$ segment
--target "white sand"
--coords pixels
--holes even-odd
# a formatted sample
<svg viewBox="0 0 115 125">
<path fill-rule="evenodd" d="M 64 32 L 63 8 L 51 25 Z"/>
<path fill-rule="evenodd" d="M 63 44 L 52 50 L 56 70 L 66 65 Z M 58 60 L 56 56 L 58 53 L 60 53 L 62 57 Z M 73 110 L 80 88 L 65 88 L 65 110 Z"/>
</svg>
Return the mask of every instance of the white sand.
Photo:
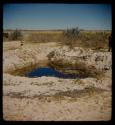
<svg viewBox="0 0 115 125">
<path fill-rule="evenodd" d="M 6 42 L 4 44 L 3 61 L 3 72 L 4 70 L 3 77 L 3 114 L 4 120 L 11 120 L 15 121 L 16 120 L 29 121 L 33 120 L 38 121 L 42 120 L 45 121 L 57 121 L 61 120 L 68 121 L 106 121 L 111 119 L 111 112 L 112 108 L 111 106 L 112 102 L 111 95 L 111 87 L 112 83 L 111 78 L 111 53 L 105 52 L 95 53 L 91 50 L 86 51 L 82 50 L 76 48 L 75 52 L 69 51 L 68 53 L 65 46 L 65 52 L 60 51 L 59 47 L 54 43 L 38 44 L 34 45 L 30 44 L 26 44 L 20 49 L 17 42 L 12 42 L 12 44 Z M 104 69 L 105 65 L 107 66 L 107 70 L 105 71 L 105 75 L 99 79 L 88 77 L 90 78 L 79 79 L 81 80 L 73 79 L 63 79 L 52 77 L 29 78 L 26 77 L 16 76 L 9 74 L 9 71 L 22 68 L 31 65 L 38 63 L 42 60 L 43 61 L 48 59 L 47 56 L 51 51 L 55 50 L 55 48 L 58 55 L 54 58 L 58 59 L 59 58 L 67 60 L 72 61 L 72 56 L 80 55 L 84 56 L 88 55 L 92 55 L 91 61 L 85 64 L 94 65 L 98 69 Z M 93 58 L 99 55 L 99 56 L 103 57 L 103 61 L 99 59 L 96 63 Z"/>
</svg>

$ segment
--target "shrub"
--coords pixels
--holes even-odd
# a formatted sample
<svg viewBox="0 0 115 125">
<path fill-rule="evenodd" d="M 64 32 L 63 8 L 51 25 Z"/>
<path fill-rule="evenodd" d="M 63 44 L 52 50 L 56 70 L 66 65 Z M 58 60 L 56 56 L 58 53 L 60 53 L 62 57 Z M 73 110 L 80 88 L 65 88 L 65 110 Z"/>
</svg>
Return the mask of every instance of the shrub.
<svg viewBox="0 0 115 125">
<path fill-rule="evenodd" d="M 79 37 L 80 31 L 78 27 L 74 28 L 73 28 L 65 30 L 63 33 L 65 39 L 63 43 L 63 44 L 67 45 L 71 48 L 73 48 L 75 42 Z"/>
<path fill-rule="evenodd" d="M 3 33 L 3 41 L 7 41 L 8 40 L 9 34 L 4 32 Z"/>
<path fill-rule="evenodd" d="M 66 37 L 71 37 L 78 38 L 80 31 L 78 27 L 76 28 L 66 29 L 68 30 L 64 31 L 64 35 L 68 36 Z"/>
<path fill-rule="evenodd" d="M 10 40 L 22 40 L 23 36 L 21 32 L 22 31 L 20 31 L 16 29 L 13 33 L 10 34 L 9 39 Z"/>
</svg>

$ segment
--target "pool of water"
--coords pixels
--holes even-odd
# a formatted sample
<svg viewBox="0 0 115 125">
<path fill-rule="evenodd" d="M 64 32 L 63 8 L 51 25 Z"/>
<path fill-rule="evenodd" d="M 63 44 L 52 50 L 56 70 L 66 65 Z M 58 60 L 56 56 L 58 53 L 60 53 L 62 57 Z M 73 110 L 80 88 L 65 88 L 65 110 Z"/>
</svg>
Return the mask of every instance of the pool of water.
<svg viewBox="0 0 115 125">
<path fill-rule="evenodd" d="M 48 76 L 61 78 L 70 79 L 78 78 L 78 76 L 74 74 L 65 74 L 57 71 L 52 68 L 46 67 L 44 68 L 39 68 L 35 69 L 30 72 L 26 74 L 26 76 L 31 78 L 35 77 Z"/>
</svg>

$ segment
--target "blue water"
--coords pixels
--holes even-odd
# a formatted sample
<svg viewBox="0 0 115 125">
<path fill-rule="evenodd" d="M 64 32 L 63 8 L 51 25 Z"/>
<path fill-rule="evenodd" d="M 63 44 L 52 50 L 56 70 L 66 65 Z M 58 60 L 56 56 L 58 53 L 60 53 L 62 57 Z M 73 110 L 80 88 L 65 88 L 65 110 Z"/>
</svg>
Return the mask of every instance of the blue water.
<svg viewBox="0 0 115 125">
<path fill-rule="evenodd" d="M 78 76 L 74 74 L 64 74 L 53 69 L 54 68 L 49 68 L 48 67 L 44 68 L 39 68 L 35 69 L 29 73 L 25 75 L 28 77 L 32 77 L 30 78 L 35 77 L 48 76 L 61 78 L 70 79 L 78 78 Z"/>
</svg>

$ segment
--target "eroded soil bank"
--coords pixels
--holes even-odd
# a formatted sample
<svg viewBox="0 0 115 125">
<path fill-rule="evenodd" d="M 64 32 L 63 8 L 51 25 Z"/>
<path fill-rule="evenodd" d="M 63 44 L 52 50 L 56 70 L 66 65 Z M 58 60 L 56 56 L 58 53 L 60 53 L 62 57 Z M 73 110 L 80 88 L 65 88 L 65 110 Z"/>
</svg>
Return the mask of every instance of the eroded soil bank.
<svg viewBox="0 0 115 125">
<path fill-rule="evenodd" d="M 55 120 L 53 121 L 59 120 L 90 121 L 98 121 L 102 120 L 105 121 L 111 119 L 111 103 L 112 105 L 111 98 L 111 87 L 112 83 L 111 78 L 111 66 L 112 68 L 111 52 L 95 52 L 91 50 L 86 50 L 78 47 L 73 50 L 69 50 L 69 48 L 65 46 L 63 47 L 58 46 L 54 43 L 30 45 L 29 44 L 25 45 L 21 48 L 15 48 L 15 44 L 11 44 L 13 49 L 8 49 L 8 44 L 4 45 L 4 48 L 7 48 L 7 50 L 4 49 L 3 56 L 3 114 L 5 120 L 33 120 L 37 121 L 42 120 Z M 55 68 L 59 70 L 63 68 L 63 71 L 69 71 L 71 65 L 75 69 L 79 70 L 79 74 L 85 73 L 89 74 L 87 78 L 73 79 L 63 79 L 52 77 L 48 77 L 28 78 L 23 76 L 19 76 L 19 74 L 10 74 L 14 71 L 19 72 L 25 68 L 34 66 L 38 66 L 39 63 L 46 65 L 48 60 L 50 61 L 50 65 Z M 97 74 L 102 72 L 102 76 Z M 98 77 L 94 74 L 96 74 L 101 77 Z M 68 70 L 64 70 L 68 68 Z"/>
</svg>

